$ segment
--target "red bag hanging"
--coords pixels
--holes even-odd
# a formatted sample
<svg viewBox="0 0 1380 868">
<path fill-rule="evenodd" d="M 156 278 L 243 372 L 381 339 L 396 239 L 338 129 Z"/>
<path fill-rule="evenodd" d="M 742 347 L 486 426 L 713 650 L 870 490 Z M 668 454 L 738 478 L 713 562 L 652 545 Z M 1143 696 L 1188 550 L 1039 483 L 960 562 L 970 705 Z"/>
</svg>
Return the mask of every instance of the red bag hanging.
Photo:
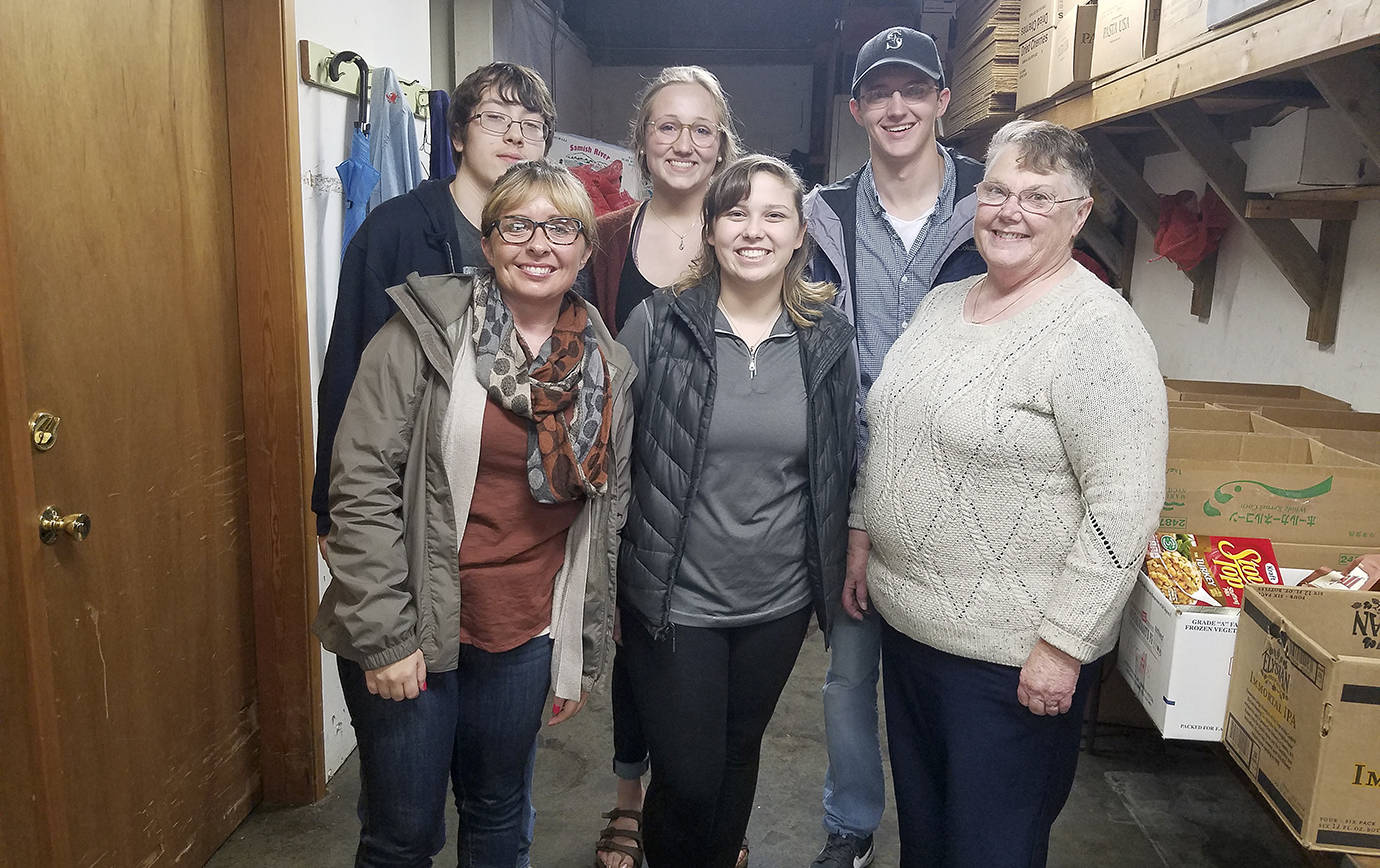
<svg viewBox="0 0 1380 868">
<path fill-rule="evenodd" d="M 1210 186 L 1200 199 L 1192 190 L 1183 190 L 1173 195 L 1161 195 L 1159 222 L 1155 236 L 1154 248 L 1159 258 L 1169 258 L 1182 271 L 1186 272 L 1194 268 L 1218 248 L 1221 239 L 1232 222 L 1232 215 Z"/>
<path fill-rule="evenodd" d="M 597 217 L 604 214 L 632 204 L 635 200 L 621 189 L 623 165 L 621 160 L 616 160 L 601 168 L 597 169 L 591 166 L 574 166 L 569 169 L 582 183 L 590 197 Z"/>
</svg>

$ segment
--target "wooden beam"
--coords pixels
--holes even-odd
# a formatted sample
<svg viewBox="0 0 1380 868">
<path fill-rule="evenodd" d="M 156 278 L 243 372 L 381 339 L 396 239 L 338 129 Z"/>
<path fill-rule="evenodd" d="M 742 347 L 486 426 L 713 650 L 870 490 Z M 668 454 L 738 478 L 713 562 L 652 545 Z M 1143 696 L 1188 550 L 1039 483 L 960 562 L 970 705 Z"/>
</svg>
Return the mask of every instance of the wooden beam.
<svg viewBox="0 0 1380 868">
<path fill-rule="evenodd" d="M 1304 70 L 1328 103 L 1345 117 L 1363 141 L 1372 160 L 1380 164 L 1380 95 L 1380 68 L 1365 54 L 1357 53 L 1309 64 Z"/>
<path fill-rule="evenodd" d="M 1144 180 L 1139 170 L 1126 158 L 1109 137 L 1099 130 L 1087 130 L 1084 135 L 1092 151 L 1096 173 L 1106 185 L 1127 207 L 1139 222 L 1152 229 L 1158 225 L 1160 205 L 1159 196 Z"/>
<path fill-rule="evenodd" d="M 1201 321 L 1207 321 L 1210 317 L 1214 294 L 1216 269 L 1218 257 L 1218 250 L 1213 250 L 1202 262 L 1185 273 L 1193 287 L 1190 305 L 1190 313 Z"/>
<path fill-rule="evenodd" d="M 1380 4 L 1364 0 L 1311 0 L 1260 21 L 1244 20 L 1240 26 L 1192 46 L 1176 55 L 1132 65 L 1031 116 L 1081 129 L 1300 66 L 1351 52 L 1380 42 Z"/>
<path fill-rule="evenodd" d="M 1315 309 L 1322 305 L 1324 293 L 1324 266 L 1318 254 L 1292 222 L 1275 220 L 1249 220 L 1246 214 L 1247 197 L 1244 188 L 1246 165 L 1209 119 L 1190 100 L 1159 108 L 1153 112 L 1166 131 L 1202 170 L 1222 200 L 1243 225 L 1257 238 L 1263 249 L 1310 308 Z"/>
<path fill-rule="evenodd" d="M 1102 220 L 1094 209 L 1089 215 L 1078 238 L 1087 244 L 1102 262 L 1119 277 L 1123 258 L 1122 243 Z"/>
<path fill-rule="evenodd" d="M 1153 232 L 1159 223 L 1160 195 L 1145 182 L 1141 171 L 1125 157 L 1111 139 L 1099 130 L 1085 130 L 1084 135 L 1093 153 L 1095 170 L 1105 185 L 1118 196 L 1136 221 Z M 1207 319 L 1211 310 L 1216 268 L 1216 251 L 1203 262 L 1185 274 L 1194 288 L 1189 312 L 1201 319 Z"/>
<path fill-rule="evenodd" d="M 1121 243 L 1123 255 L 1119 264 L 1118 277 L 1119 286 L 1122 295 L 1128 303 L 1132 302 L 1131 284 L 1133 279 L 1138 237 L 1138 223 L 1133 213 L 1123 205 L 1118 223 L 1117 235 Z"/>
<path fill-rule="evenodd" d="M 1317 342 L 1321 348 L 1335 343 L 1340 307 L 1342 288 L 1346 265 L 1350 231 L 1353 224 L 1349 221 L 1325 220 L 1321 226 L 1319 241 L 1319 254 L 1326 266 L 1323 301 L 1320 307 L 1310 311 L 1307 329 L 1307 339 Z"/>
<path fill-rule="evenodd" d="M 1354 201 L 1280 200 L 1276 199 L 1249 199 L 1246 204 L 1246 217 L 1250 219 L 1302 219 L 1348 221 L 1355 220 L 1358 210 L 1358 204 Z"/>
<path fill-rule="evenodd" d="M 235 252 L 249 499 L 250 551 L 254 606 L 257 703 L 264 800 L 280 804 L 309 804 L 325 795 L 320 648 L 309 628 L 319 599 L 316 547 L 307 494 L 311 481 L 312 434 L 295 51 L 292 0 L 243 0 L 222 5 L 226 74 L 228 82 L 255 81 L 254 89 L 229 86 L 226 106 L 229 134 Z"/>
<path fill-rule="evenodd" d="M 1331 188 L 1321 188 L 1310 190 L 1293 191 L 1274 194 L 1274 200 L 1315 201 L 1363 201 L 1380 200 L 1380 185 L 1375 186 L 1362 186 Z"/>
</svg>

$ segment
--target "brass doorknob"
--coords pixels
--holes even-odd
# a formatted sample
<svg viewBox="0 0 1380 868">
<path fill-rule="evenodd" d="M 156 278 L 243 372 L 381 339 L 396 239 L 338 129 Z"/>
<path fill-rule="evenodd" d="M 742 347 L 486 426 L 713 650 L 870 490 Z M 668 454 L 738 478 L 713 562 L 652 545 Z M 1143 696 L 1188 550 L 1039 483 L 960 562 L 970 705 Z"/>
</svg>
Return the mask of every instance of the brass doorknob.
<svg viewBox="0 0 1380 868">
<path fill-rule="evenodd" d="M 64 515 L 55 506 L 49 506 L 41 512 L 39 519 L 39 530 L 40 540 L 45 544 L 51 545 L 55 544 L 60 533 L 64 532 L 79 542 L 87 538 L 91 529 L 91 521 L 88 515 L 81 513 Z"/>
</svg>

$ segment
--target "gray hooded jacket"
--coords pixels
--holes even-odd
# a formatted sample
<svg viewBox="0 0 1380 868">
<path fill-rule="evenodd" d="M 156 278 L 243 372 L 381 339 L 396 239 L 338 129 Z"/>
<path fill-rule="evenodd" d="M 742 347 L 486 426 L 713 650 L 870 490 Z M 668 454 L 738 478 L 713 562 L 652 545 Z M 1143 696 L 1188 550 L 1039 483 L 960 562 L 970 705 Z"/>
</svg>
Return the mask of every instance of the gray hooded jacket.
<svg viewBox="0 0 1380 868">
<path fill-rule="evenodd" d="M 313 627 L 326 649 L 372 670 L 422 651 L 429 671 L 451 671 L 458 666 L 461 605 L 458 554 L 474 492 L 486 391 L 474 375 L 471 300 L 474 282 L 493 279 L 490 271 L 469 275 L 409 276 L 406 284 L 388 290 L 399 309 L 366 348 L 336 435 L 330 485 L 330 513 L 334 527 L 326 543 L 332 577 Z M 627 351 L 615 342 L 591 305 L 588 312 L 609 370 L 613 420 L 608 493 L 588 499 L 567 536 L 564 564 L 556 577 L 551 618 L 553 687 L 558 698 L 577 699 L 602 676 L 611 646 L 618 536 L 626 512 L 631 434 L 630 385 L 636 374 Z"/>
</svg>

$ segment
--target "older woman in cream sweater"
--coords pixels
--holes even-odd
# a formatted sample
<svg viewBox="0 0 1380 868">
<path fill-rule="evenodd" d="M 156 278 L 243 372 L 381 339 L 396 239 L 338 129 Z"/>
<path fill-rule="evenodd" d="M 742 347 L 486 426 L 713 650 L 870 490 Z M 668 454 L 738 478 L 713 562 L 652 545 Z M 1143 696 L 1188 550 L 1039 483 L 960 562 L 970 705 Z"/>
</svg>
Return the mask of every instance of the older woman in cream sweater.
<svg viewBox="0 0 1380 868">
<path fill-rule="evenodd" d="M 1167 411 L 1154 346 L 1129 304 L 1071 259 L 1072 244 L 1091 208 L 1092 160 L 1082 136 L 1054 124 L 1016 120 L 994 136 L 977 194 L 976 243 L 989 267 L 987 274 L 936 288 L 924 299 L 906 332 L 892 347 L 866 405 L 872 437 L 853 502 L 847 608 L 876 607 L 886 622 L 883 645 L 886 714 L 904 866 L 1043 866 L 1050 830 L 1072 786 L 1085 696 L 1115 638 L 1119 616 L 1164 499 Z"/>
</svg>

